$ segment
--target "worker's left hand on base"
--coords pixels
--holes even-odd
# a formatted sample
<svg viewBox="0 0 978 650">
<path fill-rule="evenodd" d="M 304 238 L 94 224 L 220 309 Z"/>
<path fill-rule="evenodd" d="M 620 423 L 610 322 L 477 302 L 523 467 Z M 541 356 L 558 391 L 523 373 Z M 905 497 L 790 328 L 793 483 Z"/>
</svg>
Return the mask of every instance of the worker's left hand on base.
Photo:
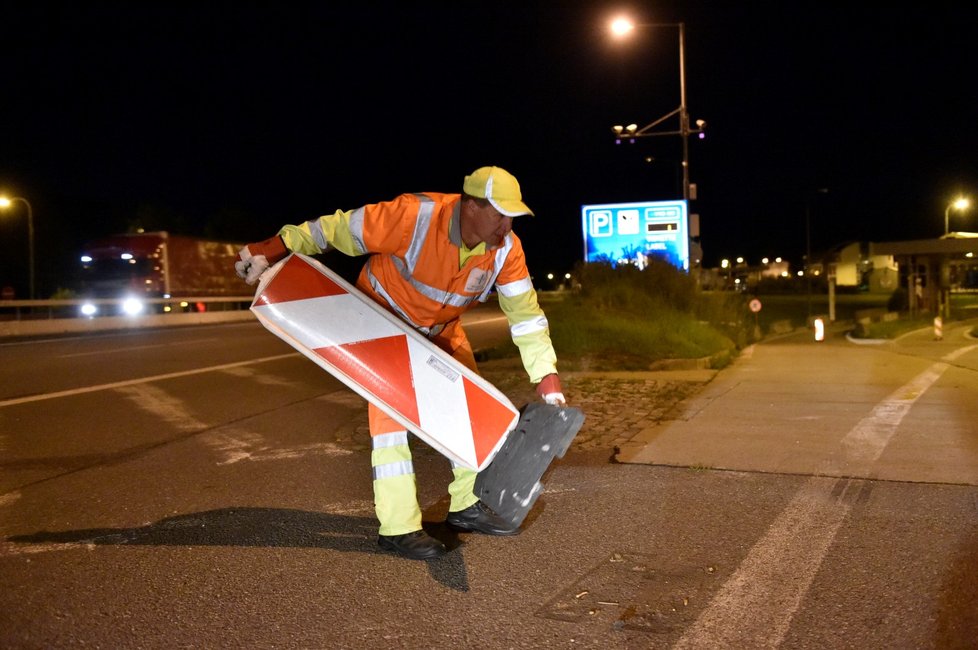
<svg viewBox="0 0 978 650">
<path fill-rule="evenodd" d="M 548 404 L 560 406 L 566 406 L 566 401 L 564 397 L 558 375 L 555 372 L 544 377 L 539 383 L 536 388 L 537 394 Z"/>
</svg>

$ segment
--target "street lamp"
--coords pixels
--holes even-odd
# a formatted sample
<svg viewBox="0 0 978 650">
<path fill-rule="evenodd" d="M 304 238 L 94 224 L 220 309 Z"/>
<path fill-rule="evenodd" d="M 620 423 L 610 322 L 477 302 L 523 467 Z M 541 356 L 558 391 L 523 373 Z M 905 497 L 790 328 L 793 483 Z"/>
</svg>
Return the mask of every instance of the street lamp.
<svg viewBox="0 0 978 650">
<path fill-rule="evenodd" d="M 964 211 L 970 207 L 970 200 L 964 197 L 960 197 L 948 205 L 945 211 L 945 229 L 944 233 L 946 237 L 949 233 L 949 211 L 953 208 L 959 211 Z"/>
<path fill-rule="evenodd" d="M 682 145 L 683 198 L 687 203 L 690 199 L 690 192 L 688 139 L 691 134 L 698 133 L 702 139 L 706 124 L 705 120 L 697 120 L 695 129 L 690 128 L 686 99 L 685 52 L 685 23 L 650 23 L 636 24 L 624 17 L 618 17 L 611 22 L 610 29 L 614 37 L 619 38 L 627 36 L 637 27 L 678 27 L 679 38 L 680 107 L 641 128 L 634 124 L 625 127 L 613 126 L 617 144 L 621 142 L 622 137 L 627 137 L 631 143 L 635 138 L 668 135 L 681 135 Z M 653 131 L 658 125 L 675 116 L 679 117 L 679 129 L 672 131 Z"/>
<path fill-rule="evenodd" d="M 4 196 L 0 196 L 0 209 L 6 209 L 12 206 L 13 202 L 20 201 L 24 203 L 27 209 L 28 223 L 29 259 L 29 297 L 33 300 L 35 296 L 35 273 L 34 250 L 34 235 L 32 211 L 31 205 L 27 199 L 20 197 L 15 197 L 9 198 Z"/>
</svg>

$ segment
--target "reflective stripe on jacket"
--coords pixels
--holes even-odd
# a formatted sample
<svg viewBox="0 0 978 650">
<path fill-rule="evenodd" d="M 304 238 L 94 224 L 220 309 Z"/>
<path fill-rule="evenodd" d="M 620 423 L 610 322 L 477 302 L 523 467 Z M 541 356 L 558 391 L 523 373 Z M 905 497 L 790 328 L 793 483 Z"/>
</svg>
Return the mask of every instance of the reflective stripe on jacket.
<svg viewBox="0 0 978 650">
<path fill-rule="evenodd" d="M 349 255 L 372 254 L 364 266 L 357 283 L 359 288 L 425 335 L 434 335 L 478 302 L 486 302 L 493 285 L 499 290 L 500 304 L 509 321 L 514 342 L 519 346 L 524 364 L 532 382 L 538 382 L 545 375 L 555 372 L 556 361 L 545 316 L 537 301 L 519 238 L 510 231 L 499 248 L 484 251 L 484 244 L 470 251 L 461 240 L 460 219 L 461 194 L 426 193 L 401 195 L 391 201 L 368 205 L 351 211 L 341 211 L 295 226 L 286 226 L 279 233 L 290 250 L 306 254 L 317 254 L 333 248 Z"/>
</svg>

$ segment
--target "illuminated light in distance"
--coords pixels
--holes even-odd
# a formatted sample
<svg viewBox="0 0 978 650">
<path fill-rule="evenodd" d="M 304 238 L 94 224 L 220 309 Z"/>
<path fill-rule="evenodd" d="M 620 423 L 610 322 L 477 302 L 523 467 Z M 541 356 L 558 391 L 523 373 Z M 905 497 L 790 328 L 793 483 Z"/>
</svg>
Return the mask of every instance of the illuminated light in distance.
<svg viewBox="0 0 978 650">
<path fill-rule="evenodd" d="M 124 253 L 122 254 L 121 254 L 120 258 L 124 260 L 132 260 L 134 256 L 130 253 Z"/>
<path fill-rule="evenodd" d="M 822 318 L 816 318 L 813 323 L 815 332 L 815 341 L 823 341 L 825 333 L 824 328 L 824 322 Z"/>
<path fill-rule="evenodd" d="M 92 317 L 99 311 L 96 305 L 92 303 L 83 303 L 80 308 L 80 313 L 84 316 L 88 317 Z"/>
<path fill-rule="evenodd" d="M 128 315 L 133 316 L 137 315 L 143 311 L 143 303 L 136 298 L 131 297 L 124 300 L 122 307 L 123 311 Z"/>
<path fill-rule="evenodd" d="M 93 261 L 92 257 L 88 255 L 82 255 L 80 259 L 81 263 L 89 263 Z"/>
</svg>

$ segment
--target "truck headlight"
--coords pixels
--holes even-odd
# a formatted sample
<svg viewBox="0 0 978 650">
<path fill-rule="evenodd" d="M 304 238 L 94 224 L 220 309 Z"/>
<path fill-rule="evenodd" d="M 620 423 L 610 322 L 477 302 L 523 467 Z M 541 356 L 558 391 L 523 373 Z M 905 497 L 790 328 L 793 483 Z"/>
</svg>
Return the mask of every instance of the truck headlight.
<svg viewBox="0 0 978 650">
<path fill-rule="evenodd" d="M 126 299 L 125 299 L 122 305 L 123 312 L 128 315 L 133 316 L 137 315 L 143 311 L 143 302 L 136 298 L 131 297 Z"/>
<path fill-rule="evenodd" d="M 87 303 L 82 304 L 80 308 L 80 313 L 84 316 L 88 317 L 92 317 L 96 315 L 98 311 L 97 306 L 93 303 Z"/>
</svg>

